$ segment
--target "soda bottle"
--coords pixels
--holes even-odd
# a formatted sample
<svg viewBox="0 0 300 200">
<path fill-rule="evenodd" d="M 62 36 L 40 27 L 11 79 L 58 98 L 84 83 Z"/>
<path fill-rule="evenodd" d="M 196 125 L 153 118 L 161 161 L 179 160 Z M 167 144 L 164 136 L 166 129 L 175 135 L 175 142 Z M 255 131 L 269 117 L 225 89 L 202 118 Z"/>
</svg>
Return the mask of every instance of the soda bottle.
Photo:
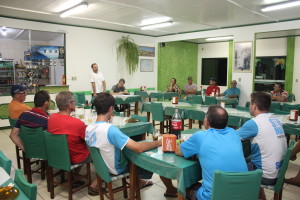
<svg viewBox="0 0 300 200">
<path fill-rule="evenodd" d="M 175 134 L 177 138 L 177 139 L 181 139 L 181 134 L 182 124 L 182 120 L 180 115 L 178 111 L 178 109 L 176 109 L 174 115 L 172 117 L 172 134 Z"/>
</svg>

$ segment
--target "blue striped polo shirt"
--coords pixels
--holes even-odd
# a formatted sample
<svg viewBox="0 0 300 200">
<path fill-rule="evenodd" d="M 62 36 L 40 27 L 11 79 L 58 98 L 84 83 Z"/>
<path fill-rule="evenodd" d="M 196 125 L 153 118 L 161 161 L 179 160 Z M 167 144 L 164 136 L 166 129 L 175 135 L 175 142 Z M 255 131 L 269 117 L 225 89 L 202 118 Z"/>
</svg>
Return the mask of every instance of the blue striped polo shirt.
<svg viewBox="0 0 300 200">
<path fill-rule="evenodd" d="M 16 128 L 20 128 L 21 126 L 22 125 L 31 128 L 37 128 L 42 127 L 45 129 L 49 128 L 48 127 L 47 124 L 48 124 L 48 120 L 49 116 L 48 117 L 47 113 L 40 109 L 36 107 L 29 111 L 24 111 L 20 116 L 17 121 L 15 125 Z"/>
</svg>

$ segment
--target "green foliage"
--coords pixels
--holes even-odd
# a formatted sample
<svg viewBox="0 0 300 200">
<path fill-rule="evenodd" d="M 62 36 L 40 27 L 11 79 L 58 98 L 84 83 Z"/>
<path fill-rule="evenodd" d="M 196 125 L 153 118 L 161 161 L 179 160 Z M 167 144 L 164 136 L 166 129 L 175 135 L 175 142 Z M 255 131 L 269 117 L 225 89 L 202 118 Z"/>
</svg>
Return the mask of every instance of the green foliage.
<svg viewBox="0 0 300 200">
<path fill-rule="evenodd" d="M 129 74 L 131 74 L 136 71 L 138 67 L 139 57 L 139 48 L 138 46 L 130 36 L 130 35 L 126 36 L 122 36 L 122 38 L 118 40 L 117 41 L 117 59 L 125 59 L 125 63 L 128 71 L 129 71 Z"/>
</svg>

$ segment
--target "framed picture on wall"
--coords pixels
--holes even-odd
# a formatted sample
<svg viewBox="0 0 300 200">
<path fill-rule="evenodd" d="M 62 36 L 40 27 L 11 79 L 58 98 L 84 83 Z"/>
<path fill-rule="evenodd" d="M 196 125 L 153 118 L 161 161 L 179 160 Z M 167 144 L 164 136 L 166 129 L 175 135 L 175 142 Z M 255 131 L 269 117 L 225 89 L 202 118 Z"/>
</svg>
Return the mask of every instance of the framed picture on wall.
<svg viewBox="0 0 300 200">
<path fill-rule="evenodd" d="M 140 72 L 153 72 L 154 60 L 152 59 L 140 59 Z"/>
<path fill-rule="evenodd" d="M 139 52 L 140 52 L 139 56 L 154 57 L 155 57 L 155 47 L 149 47 L 143 46 L 139 46 Z"/>
<path fill-rule="evenodd" d="M 234 71 L 237 72 L 252 72 L 252 42 L 236 42 L 234 45 Z"/>
</svg>

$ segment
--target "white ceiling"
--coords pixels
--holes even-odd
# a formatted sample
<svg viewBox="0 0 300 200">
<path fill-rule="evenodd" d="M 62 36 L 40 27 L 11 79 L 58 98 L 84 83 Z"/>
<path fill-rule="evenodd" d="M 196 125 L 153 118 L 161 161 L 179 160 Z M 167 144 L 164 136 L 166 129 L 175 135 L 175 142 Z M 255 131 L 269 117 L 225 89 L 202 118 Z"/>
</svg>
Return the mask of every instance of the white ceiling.
<svg viewBox="0 0 300 200">
<path fill-rule="evenodd" d="M 275 3 L 287 1 L 288 0 L 86 0 L 89 4 L 88 9 L 66 18 L 60 18 L 58 14 L 69 6 L 65 4 L 79 0 L 0 0 L 0 16 L 26 19 L 30 20 L 50 22 L 54 23 L 89 27 L 141 34 L 155 36 L 157 36 L 212 29 L 218 29 L 228 27 L 249 25 L 274 22 L 297 19 L 300 19 L 300 7 L 291 8 L 283 10 L 264 13 L 260 11 L 263 6 Z M 161 28 L 154 30 L 140 30 L 142 20 L 158 17 L 169 17 L 173 19 L 173 26 Z"/>
</svg>

